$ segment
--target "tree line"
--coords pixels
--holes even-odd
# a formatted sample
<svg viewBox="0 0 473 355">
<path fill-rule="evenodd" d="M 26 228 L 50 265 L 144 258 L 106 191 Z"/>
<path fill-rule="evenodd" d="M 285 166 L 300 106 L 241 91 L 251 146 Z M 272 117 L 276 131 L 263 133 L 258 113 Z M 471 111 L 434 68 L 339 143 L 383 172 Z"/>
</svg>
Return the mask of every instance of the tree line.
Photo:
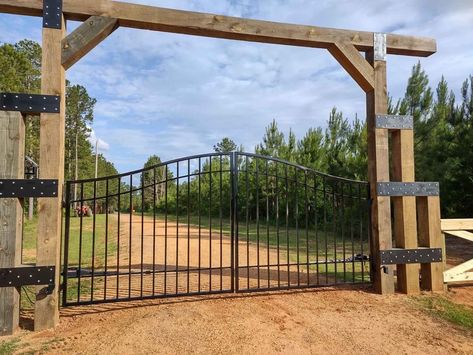
<svg viewBox="0 0 473 355">
<path fill-rule="evenodd" d="M 413 66 L 411 75 L 408 80 L 404 96 L 396 100 L 389 96 L 388 114 L 412 115 L 414 119 L 416 174 L 416 181 L 439 181 L 441 189 L 442 214 L 444 218 L 471 216 L 473 209 L 473 78 L 471 74 L 463 83 L 461 89 L 461 98 L 457 99 L 444 78 L 438 82 L 435 91 L 430 86 L 428 76 L 419 63 Z M 279 128 L 275 119 L 268 125 L 261 141 L 254 149 L 256 153 L 267 156 L 276 157 L 332 175 L 358 180 L 367 180 L 368 161 L 367 156 L 367 134 L 366 123 L 356 117 L 351 121 L 334 107 L 329 115 L 325 129 L 320 127 L 310 128 L 302 138 L 298 139 L 291 129 L 286 136 Z M 238 150 L 243 151 L 243 147 L 237 145 L 230 137 L 225 137 L 213 147 L 215 151 L 225 153 Z M 168 192 L 167 207 L 174 206 L 179 197 L 176 191 L 176 178 L 168 182 Z M 200 181 L 200 191 L 210 191 L 210 174 L 204 174 L 209 168 L 208 162 L 201 168 L 204 173 Z M 153 205 L 150 193 L 145 193 L 145 209 L 149 210 Z M 155 155 L 148 160 L 144 167 L 150 167 L 161 160 Z M 193 179 L 190 189 L 191 195 L 196 193 L 198 179 Z M 179 188 L 181 194 L 185 194 L 187 188 L 185 180 Z M 163 210 L 163 199 L 157 198 L 158 210 Z M 198 199 L 190 197 L 193 204 Z M 219 182 L 219 177 L 215 176 L 214 181 Z M 182 195 L 180 199 L 184 201 L 186 196 Z M 214 209 L 213 214 L 220 213 Z M 224 190 L 226 197 L 229 192 Z M 263 191 L 260 196 L 266 196 Z M 218 189 L 214 184 L 213 189 Z M 149 187 L 149 176 L 147 182 Z"/>
</svg>

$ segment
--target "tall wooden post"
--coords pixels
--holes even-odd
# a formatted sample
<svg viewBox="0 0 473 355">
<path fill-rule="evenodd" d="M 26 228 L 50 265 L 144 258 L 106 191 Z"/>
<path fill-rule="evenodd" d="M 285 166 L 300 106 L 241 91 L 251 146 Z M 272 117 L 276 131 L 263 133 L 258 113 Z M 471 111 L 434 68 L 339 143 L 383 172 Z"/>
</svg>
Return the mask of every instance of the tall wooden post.
<svg viewBox="0 0 473 355">
<path fill-rule="evenodd" d="M 63 17 L 61 29 L 43 28 L 42 57 L 42 93 L 48 95 L 60 95 L 61 100 L 60 113 L 53 113 L 41 114 L 40 123 L 40 179 L 58 179 L 58 198 L 44 198 L 38 200 L 38 211 L 37 262 L 38 266 L 56 265 L 55 289 L 49 295 L 44 287 L 37 287 L 35 310 L 35 330 L 49 329 L 57 325 L 59 318 L 60 253 L 61 230 L 62 220 L 62 194 L 64 179 L 65 112 L 65 71 L 62 65 L 61 42 L 66 33 L 65 21 Z"/>
<path fill-rule="evenodd" d="M 417 234 L 416 205 L 416 196 L 404 196 L 402 197 L 393 197 L 394 215 L 394 231 L 396 247 L 406 249 L 418 249 Z M 392 141 L 392 174 L 393 181 L 406 182 L 415 182 L 414 153 L 414 133 L 413 129 L 402 129 L 400 130 L 393 130 L 391 135 Z M 408 294 L 415 294 L 420 292 L 419 279 L 419 264 L 401 264 L 397 266 L 397 282 L 399 291 Z"/>
<path fill-rule="evenodd" d="M 24 179 L 25 126 L 24 120 L 20 112 L 12 112 L 0 111 L 0 179 Z M 21 260 L 22 224 L 23 214 L 22 202 L 17 198 L 0 198 L 0 268 L 11 268 L 20 266 Z M 0 335 L 11 335 L 18 328 L 19 322 L 20 289 L 12 287 L 0 287 Z"/>
<path fill-rule="evenodd" d="M 392 249 L 391 211 L 390 198 L 385 196 L 377 196 L 376 183 L 389 181 L 389 155 L 388 130 L 376 128 L 376 114 L 387 114 L 387 90 L 386 67 L 386 44 L 384 36 L 384 43 L 376 43 L 382 41 L 382 35 L 375 33 L 374 38 L 375 45 L 373 50 L 366 53 L 366 59 L 374 69 L 374 90 L 368 91 L 366 97 L 368 140 L 368 172 L 372 199 L 371 214 L 371 245 L 370 245 L 373 268 L 372 272 L 373 282 L 376 292 L 384 294 L 394 293 L 394 279 L 392 266 L 380 266 L 380 250 Z"/>
</svg>

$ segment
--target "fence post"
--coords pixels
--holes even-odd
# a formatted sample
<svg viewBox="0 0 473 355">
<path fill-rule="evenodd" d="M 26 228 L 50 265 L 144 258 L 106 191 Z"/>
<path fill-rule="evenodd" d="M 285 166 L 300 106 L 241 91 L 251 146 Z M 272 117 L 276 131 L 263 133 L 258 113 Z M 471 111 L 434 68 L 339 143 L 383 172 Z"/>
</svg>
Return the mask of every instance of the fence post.
<svg viewBox="0 0 473 355">
<path fill-rule="evenodd" d="M 232 268 L 231 277 L 232 279 L 231 284 L 231 288 L 232 292 L 238 291 L 239 286 L 239 275 L 238 264 L 239 260 L 238 249 L 238 214 L 237 210 L 238 206 L 237 200 L 238 188 L 238 152 L 230 152 L 230 163 L 231 185 L 231 262 Z"/>
<path fill-rule="evenodd" d="M 23 116 L 18 112 L 12 112 L 0 111 L 0 151 L 2 152 L 0 156 L 0 179 L 24 179 L 24 174 L 25 126 Z M 21 262 L 22 238 L 23 211 L 22 200 L 15 198 L 0 198 L 0 268 L 11 268 L 20 266 Z M 0 287 L 0 335 L 12 335 L 19 326 L 20 288 L 8 287 Z"/>
<path fill-rule="evenodd" d="M 388 130 L 376 128 L 376 114 L 387 114 L 386 52 L 386 42 L 378 44 L 379 34 L 374 35 L 375 48 L 381 48 L 381 53 L 377 50 L 372 50 L 366 53 L 366 58 L 374 69 L 374 90 L 367 93 L 366 98 L 368 141 L 368 171 L 370 186 L 370 194 L 372 198 L 371 211 L 371 237 L 370 246 L 373 269 L 373 282 L 376 292 L 383 294 L 394 294 L 394 279 L 392 266 L 380 266 L 380 250 L 392 249 L 391 211 L 390 198 L 385 196 L 377 196 L 376 183 L 389 181 L 389 157 Z"/>
</svg>

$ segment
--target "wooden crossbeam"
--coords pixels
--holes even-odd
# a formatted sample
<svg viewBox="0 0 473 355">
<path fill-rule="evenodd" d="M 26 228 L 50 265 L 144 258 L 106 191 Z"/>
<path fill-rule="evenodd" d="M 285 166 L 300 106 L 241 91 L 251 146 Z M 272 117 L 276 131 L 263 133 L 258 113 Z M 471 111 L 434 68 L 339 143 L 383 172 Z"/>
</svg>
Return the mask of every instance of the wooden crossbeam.
<svg viewBox="0 0 473 355">
<path fill-rule="evenodd" d="M 328 48 L 337 43 L 350 43 L 360 51 L 370 51 L 373 47 L 373 32 L 336 29 L 302 25 L 280 23 L 265 21 L 170 9 L 106 0 L 63 0 L 63 11 L 66 19 L 85 21 L 91 16 L 99 16 L 117 18 L 120 26 L 134 28 L 220 38 L 306 47 L 323 48 Z M 436 52 L 436 44 L 435 39 L 394 34 L 387 34 L 387 53 L 392 54 L 414 56 L 428 56 Z M 42 16 L 42 0 L 0 0 L 0 12 L 36 16 Z"/>
<path fill-rule="evenodd" d="M 97 16 L 93 16 L 88 19 L 62 41 L 62 62 L 63 66 L 66 70 L 82 58 L 113 32 L 118 28 L 118 20 L 115 18 Z"/>
<path fill-rule="evenodd" d="M 442 219 L 441 222 L 441 228 L 443 232 L 454 230 L 452 231 L 459 230 L 473 230 L 473 219 Z"/>
</svg>

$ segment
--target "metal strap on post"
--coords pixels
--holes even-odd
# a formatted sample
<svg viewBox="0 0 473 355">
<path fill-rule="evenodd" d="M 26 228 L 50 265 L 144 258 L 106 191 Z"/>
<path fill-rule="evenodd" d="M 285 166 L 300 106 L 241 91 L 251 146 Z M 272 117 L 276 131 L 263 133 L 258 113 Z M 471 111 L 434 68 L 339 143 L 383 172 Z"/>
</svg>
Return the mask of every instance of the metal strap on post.
<svg viewBox="0 0 473 355">
<path fill-rule="evenodd" d="M 408 129 L 413 130 L 413 116 L 405 115 L 376 115 L 376 128 L 396 130 L 397 129 Z"/>
<path fill-rule="evenodd" d="M 43 28 L 62 29 L 62 10 L 63 0 L 43 0 Z"/>
<path fill-rule="evenodd" d="M 377 182 L 377 196 L 396 196 L 400 197 L 407 196 L 439 196 L 439 182 Z"/>
<path fill-rule="evenodd" d="M 0 198 L 25 198 L 34 197 L 38 198 L 45 197 L 57 197 L 58 193 L 58 180 L 46 179 L 0 179 Z"/>
<path fill-rule="evenodd" d="M 55 266 L 29 266 L 25 267 L 4 268 L 0 269 L 0 287 L 17 287 L 33 285 L 45 285 L 54 286 L 55 282 Z"/>
<path fill-rule="evenodd" d="M 7 111 L 17 111 L 26 114 L 55 113 L 60 113 L 60 96 L 52 95 L 24 94 L 14 93 L 0 93 L 0 110 Z"/>
<path fill-rule="evenodd" d="M 417 249 L 399 249 L 381 250 L 380 255 L 381 265 L 394 265 L 418 263 L 423 264 L 437 262 L 442 262 L 442 248 L 419 248 Z"/>
</svg>

